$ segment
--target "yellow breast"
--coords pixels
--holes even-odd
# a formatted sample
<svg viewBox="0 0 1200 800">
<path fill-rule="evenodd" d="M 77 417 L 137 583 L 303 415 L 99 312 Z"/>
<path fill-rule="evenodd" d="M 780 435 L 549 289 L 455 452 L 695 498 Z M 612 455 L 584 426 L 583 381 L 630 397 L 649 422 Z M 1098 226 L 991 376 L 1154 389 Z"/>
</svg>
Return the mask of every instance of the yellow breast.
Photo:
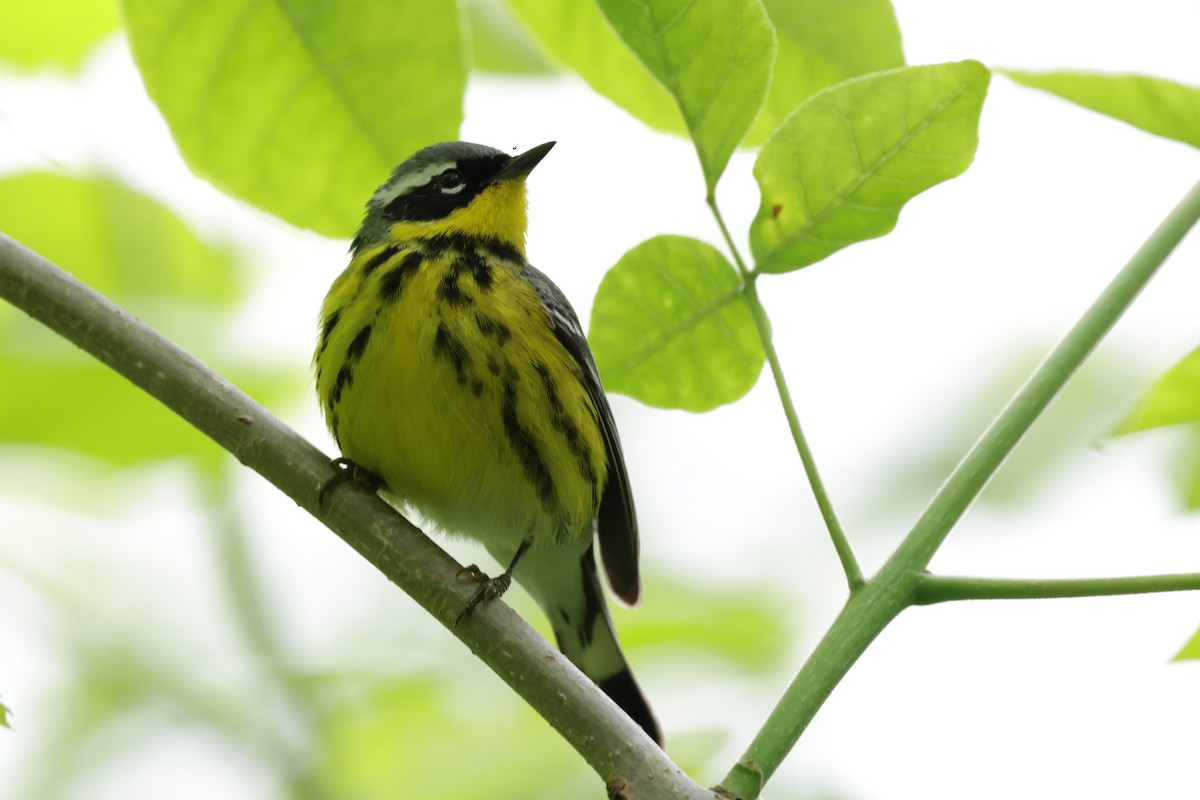
<svg viewBox="0 0 1200 800">
<path fill-rule="evenodd" d="M 591 531 L 607 475 L 607 462 L 597 412 L 583 384 L 581 367 L 558 341 L 534 287 L 524 278 L 524 255 L 515 248 L 455 234 L 374 248 L 358 254 L 332 287 L 322 310 L 323 327 L 316 357 L 319 396 L 330 428 L 344 455 L 379 476 L 393 490 L 439 527 L 490 543 L 514 544 L 525 538 L 562 541 Z"/>
</svg>

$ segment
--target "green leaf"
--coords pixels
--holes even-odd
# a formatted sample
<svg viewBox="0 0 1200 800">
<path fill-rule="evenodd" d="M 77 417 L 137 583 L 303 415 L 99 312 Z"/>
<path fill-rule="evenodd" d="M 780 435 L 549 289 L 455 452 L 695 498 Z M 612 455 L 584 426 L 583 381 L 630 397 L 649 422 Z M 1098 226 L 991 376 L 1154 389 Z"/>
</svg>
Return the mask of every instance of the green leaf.
<svg viewBox="0 0 1200 800">
<path fill-rule="evenodd" d="M 589 0 L 506 0 L 509 6 L 552 58 L 574 71 L 596 91 L 653 128 L 682 134 L 686 128 L 677 106 L 666 89 L 654 79 L 617 35 L 594 2 Z"/>
<path fill-rule="evenodd" d="M 935 415 L 911 420 L 903 437 L 890 452 L 880 478 L 863 487 L 862 505 L 876 521 L 919 515 L 927 500 L 961 460 L 970 445 L 994 418 L 994 411 L 1010 399 L 1014 388 L 1026 380 L 1054 343 L 1035 337 L 1027 341 L 1009 341 L 1000 356 L 987 359 L 987 369 L 962 375 L 955 391 L 940 398 Z M 977 502 L 995 508 L 1016 508 L 1043 501 L 1061 491 L 1060 481 L 1095 443 L 1097 431 L 1112 423 L 1112 399 L 1126 393 L 1138 371 L 1135 363 L 1121 352 L 1103 348 L 1084 364 L 985 487 Z"/>
<path fill-rule="evenodd" d="M 98 362 L 79 356 L 68 359 L 37 358 L 30 354 L 0 353 L 0 380 L 7 386 L 23 387 L 23 391 L 0 392 L 0 442 L 49 445 L 100 458 L 116 465 L 127 466 L 178 455 L 199 455 L 211 460 L 219 455 L 219 448 L 161 405 L 156 400 Z"/>
<path fill-rule="evenodd" d="M 1115 434 L 1119 435 L 1179 424 L 1200 422 L 1200 348 L 1197 348 L 1161 376 L 1127 418 L 1117 427 Z"/>
<path fill-rule="evenodd" d="M 780 273 L 810 265 L 855 242 L 882 236 L 894 228 L 902 205 L 924 190 L 962 173 L 972 162 L 978 141 L 978 122 L 991 73 L 979 62 L 966 61 L 932 66 L 909 67 L 854 79 L 818 93 L 803 103 L 764 146 L 753 169 L 762 194 L 761 206 L 751 227 L 751 246 L 761 272 Z"/>
<path fill-rule="evenodd" d="M 1180 483 L 1180 492 L 1185 510 L 1192 511 L 1200 510 L 1200 425 L 1190 426 L 1191 437 L 1185 452 L 1189 460 L 1184 478 Z"/>
<path fill-rule="evenodd" d="M 611 609 L 623 645 L 637 663 L 650 662 L 656 653 L 665 659 L 680 658 L 690 661 L 709 660 L 728 664 L 747 673 L 769 672 L 780 666 L 788 652 L 792 636 L 788 615 L 779 613 L 782 608 L 793 610 L 794 601 L 760 586 L 732 583 L 718 587 L 699 586 L 685 581 L 648 577 L 644 595 L 654 599 L 654 611 L 644 608 L 636 610 L 615 606 Z"/>
<path fill-rule="evenodd" d="M 438 675 L 393 677 L 359 686 L 342 675 L 328 681 L 319 725 L 322 757 L 314 769 L 314 795 L 374 800 L 395 798 L 400 785 L 406 798 L 521 798 L 525 800 L 554 800 L 595 795 L 596 779 L 557 734 L 529 708 L 500 694 L 495 680 L 486 680 L 478 671 L 456 684 L 444 671 Z"/>
<path fill-rule="evenodd" d="M 474 69 L 483 72 L 524 75 L 546 73 L 551 70 L 551 66 L 528 34 L 511 16 L 501 0 L 467 0 L 462 7 L 468 23 Z"/>
<path fill-rule="evenodd" d="M 741 281 L 735 269 L 717 249 L 698 240 L 677 236 L 658 236 L 630 249 L 608 273 L 600 285 L 593 308 L 589 339 L 607 389 L 631 396 L 649 405 L 703 412 L 738 399 L 748 392 L 758 379 L 765 358 L 749 308 L 740 292 Z"/>
<path fill-rule="evenodd" d="M 103 364 L 76 352 L 41 348 L 30 351 L 6 347 L 0 350 L 0 385 L 17 389 L 0 392 L 0 444 L 15 443 L 57 446 L 119 466 L 133 466 L 162 459 L 188 456 L 207 469 L 215 469 L 229 454 L 173 412 Z M 305 376 L 282 368 L 242 368 L 227 376 L 259 401 L 278 406 L 304 397 Z"/>
<path fill-rule="evenodd" d="M 4 232 L 35 250 L 210 361 L 215 347 L 213 332 L 226 323 L 243 291 L 240 272 L 231 253 L 201 241 L 178 217 L 160 203 L 102 176 L 87 180 L 33 172 L 0 180 L 0 224 Z M 0 306 L 0 385 L 10 390 L 0 392 L 0 441 L 63 447 L 122 466 L 182 455 L 197 457 L 210 467 L 225 457 L 224 451 L 145 393 L 97 361 L 79 352 L 5 303 Z M 221 369 L 259 399 L 274 405 L 303 396 L 303 379 L 289 369 L 233 364 Z M 64 219 L 69 221 L 70 235 L 64 235 Z"/>
<path fill-rule="evenodd" d="M 901 67 L 905 64 L 895 13 L 889 0 L 763 0 L 777 33 L 778 49 L 772 82 L 765 103 L 747 140 L 751 144 L 760 144 L 807 98 L 821 89 L 864 74 Z"/>
<path fill-rule="evenodd" d="M 698 152 L 710 195 L 736 147 L 742 141 L 762 106 L 770 81 L 776 48 L 774 31 L 761 0 L 598 0 L 600 7 L 624 41 L 677 101 Z"/>
<path fill-rule="evenodd" d="M 1190 639 L 1172 658 L 1173 661 L 1195 660 L 1200 660 L 1200 630 L 1197 630 Z"/>
<path fill-rule="evenodd" d="M 54 66 L 75 70 L 97 42 L 120 28 L 115 0 L 43 0 L 24 2 L 14 0 L 5 4 L 0 32 L 0 61 L 26 68 Z"/>
<path fill-rule="evenodd" d="M 888 0 L 765 0 L 766 9 L 779 37 L 774 75 L 763 107 L 745 143 L 761 144 L 801 101 L 822 88 L 862 74 L 903 66 L 904 62 L 896 17 Z M 575 0 L 507 0 L 509 5 L 552 57 L 577 73 L 596 91 L 654 129 L 683 134 L 687 129 L 676 102 L 666 88 L 652 77 L 613 30 L 595 3 Z"/>
<path fill-rule="evenodd" d="M 10 709 L 2 703 L 0 703 L 0 726 L 11 730 L 11 726 L 9 718 L 11 713 Z"/>
<path fill-rule="evenodd" d="M 1187 436 L 1178 458 L 1187 462 L 1177 464 L 1175 482 L 1185 509 L 1192 511 L 1200 509 L 1200 348 L 1197 348 L 1165 372 L 1152 386 L 1131 412 L 1114 430 L 1114 435 L 1125 435 L 1164 427 L 1183 426 Z"/>
<path fill-rule="evenodd" d="M 455 138 L 461 119 L 465 73 L 455 4 L 419 0 L 362 0 L 353 4 L 320 0 L 277 0 L 268 4 L 247 0 L 124 0 L 130 44 L 149 93 L 161 110 L 186 160 L 195 172 L 223 189 L 296 225 L 329 235 L 346 236 L 353 232 L 367 198 L 397 164 L 418 149 L 435 141 Z"/>
<path fill-rule="evenodd" d="M 204 301 L 229 307 L 243 291 L 231 253 L 200 241 L 184 222 L 159 202 L 128 188 L 103 175 L 85 179 L 50 173 L 30 173 L 0 179 L 0 229 L 114 300 L 136 307 L 147 298 Z M 64 235 L 64 221 L 69 221 L 69 235 Z"/>
<path fill-rule="evenodd" d="M 1046 91 L 1091 110 L 1110 116 L 1154 134 L 1200 147 L 1200 87 L 1194 87 L 1159 78 L 1124 74 L 1109 74 L 1069 71 L 1036 72 L 1004 69 L 999 71 L 1019 84 Z"/>
</svg>

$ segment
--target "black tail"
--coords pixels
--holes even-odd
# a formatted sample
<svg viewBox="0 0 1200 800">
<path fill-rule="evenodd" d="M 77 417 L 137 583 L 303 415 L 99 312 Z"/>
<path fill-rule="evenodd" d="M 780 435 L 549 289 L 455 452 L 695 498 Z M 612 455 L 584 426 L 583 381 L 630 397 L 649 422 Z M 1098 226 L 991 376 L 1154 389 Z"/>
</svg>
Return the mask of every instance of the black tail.
<svg viewBox="0 0 1200 800">
<path fill-rule="evenodd" d="M 597 570 L 593 545 L 580 557 L 569 548 L 539 548 L 535 546 L 526 556 L 513 576 L 540 605 L 550 622 L 560 650 L 661 746 L 664 738 L 657 722 L 634 678 L 618 643 Z"/>
<path fill-rule="evenodd" d="M 598 624 L 585 625 L 585 631 L 591 629 L 593 640 L 584 647 L 613 647 L 620 662 L 620 669 L 607 675 L 593 675 L 577 663 L 617 705 L 623 709 L 660 747 L 664 745 L 664 739 L 657 721 L 637 683 L 620 648 L 599 580 L 593 552 L 594 548 L 588 548 L 581 561 L 585 601 L 585 620 L 597 619 Z M 562 636 L 554 625 L 560 648 L 570 659 L 571 655 L 563 646 Z M 601 637 L 607 637 L 608 642 L 596 641 Z"/>
<path fill-rule="evenodd" d="M 662 748 L 664 745 L 664 738 L 655 717 L 629 669 L 624 670 L 598 682 L 599 688 L 606 694 Z"/>
</svg>

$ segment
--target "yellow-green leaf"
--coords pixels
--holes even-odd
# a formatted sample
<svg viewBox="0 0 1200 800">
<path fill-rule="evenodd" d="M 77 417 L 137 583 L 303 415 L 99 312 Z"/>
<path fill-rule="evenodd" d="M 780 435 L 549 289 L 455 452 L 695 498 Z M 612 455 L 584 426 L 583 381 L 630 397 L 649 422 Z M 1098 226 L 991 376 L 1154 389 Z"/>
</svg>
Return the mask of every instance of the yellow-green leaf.
<svg viewBox="0 0 1200 800">
<path fill-rule="evenodd" d="M 1200 88 L 1154 77 L 1124 74 L 1109 74 L 1073 71 L 1036 72 L 1004 69 L 1001 73 L 1018 83 L 1054 94 L 1073 103 L 1120 120 L 1154 134 L 1200 147 Z"/>
<path fill-rule="evenodd" d="M 176 215 L 160 203 L 105 176 L 74 178 L 52 173 L 30 173 L 0 178 L 0 229 L 111 298 L 136 307 L 140 298 L 176 299 L 230 305 L 241 292 L 242 285 L 229 252 L 200 241 Z"/>
<path fill-rule="evenodd" d="M 763 0 L 777 34 L 778 48 L 773 77 L 765 103 L 747 140 L 748 144 L 762 144 L 803 100 L 820 90 L 853 77 L 903 66 L 904 60 L 899 29 L 890 0 Z"/>
<path fill-rule="evenodd" d="M 9 0 L 0 15 L 0 61 L 26 68 L 53 66 L 75 69 L 96 43 L 120 28 L 116 0 L 39 0 L 32 2 Z"/>
<path fill-rule="evenodd" d="M 751 313 L 740 292 L 741 281 L 735 269 L 719 251 L 704 242 L 680 236 L 658 236 L 630 249 L 606 275 L 597 291 L 588 336 L 606 388 L 629 395 L 649 405 L 703 412 L 741 398 L 756 383 L 765 358 Z"/>
<path fill-rule="evenodd" d="M 86 180 L 33 172 L 0 180 L 0 229 L 78 277 L 202 356 L 212 356 L 213 331 L 226 322 L 243 290 L 237 267 L 230 252 L 204 243 L 167 207 L 104 176 Z M 226 456 L 220 448 L 128 381 L 5 304 L 0 306 L 0 394 L 0 443 L 40 444 L 66 448 L 121 466 L 186 454 L 211 467 Z M 233 365 L 223 371 L 260 399 L 302 398 L 304 380 L 291 370 Z"/>
<path fill-rule="evenodd" d="M 10 389 L 0 393 L 0 444 L 11 443 L 46 445 L 85 454 L 121 466 L 183 455 L 198 456 L 212 466 L 224 455 L 220 448 L 151 397 L 102 364 L 82 355 L 57 353 L 59 359 L 7 350 L 0 352 L 0 382 Z"/>
<path fill-rule="evenodd" d="M 747 673 L 767 673 L 779 666 L 788 651 L 788 615 L 779 613 L 790 601 L 762 586 L 751 586 L 732 582 L 717 589 L 685 582 L 647 577 L 644 596 L 654 599 L 655 610 L 614 607 L 612 611 L 623 645 L 635 660 L 649 661 L 653 651 L 670 656 L 722 661 Z"/>
<path fill-rule="evenodd" d="M 708 190 L 711 194 L 735 148 L 744 138 L 763 103 L 771 77 L 776 47 L 774 31 L 761 0 L 599 0 L 599 5 L 622 39 L 656 78 L 666 87 L 678 104 L 699 155 Z"/>
<path fill-rule="evenodd" d="M 978 141 L 978 122 L 991 74 L 980 62 L 965 61 L 931 66 L 908 67 L 854 79 L 818 93 L 804 102 L 767 142 L 756 161 L 754 172 L 762 193 L 761 205 L 751 228 L 751 246 L 760 271 L 779 273 L 810 265 L 855 242 L 882 236 L 894 228 L 902 205 L 922 191 L 962 173 L 972 162 Z"/>
<path fill-rule="evenodd" d="M 1200 510 L 1200 425 L 1189 426 L 1191 435 L 1186 451 L 1189 462 L 1186 469 L 1186 473 L 1180 487 L 1184 508 L 1189 511 Z"/>
<path fill-rule="evenodd" d="M 1178 424 L 1200 422 L 1200 348 L 1197 348 L 1172 367 L 1158 379 L 1133 411 L 1117 428 L 1116 434 L 1125 434 Z"/>
<path fill-rule="evenodd" d="M 1179 464 L 1175 483 L 1182 499 L 1184 508 L 1191 510 L 1200 509 L 1200 348 L 1196 348 L 1159 377 L 1130 413 L 1115 429 L 1114 435 L 1122 435 L 1171 426 L 1181 426 L 1186 435 L 1181 456 L 1187 462 Z"/>
<path fill-rule="evenodd" d="M 462 7 L 469 30 L 473 69 L 484 72 L 508 74 L 537 74 L 551 71 L 551 66 L 525 30 L 514 20 L 501 0 L 467 0 Z"/>
<path fill-rule="evenodd" d="M 665 88 L 650 75 L 609 24 L 595 2 L 588 0 L 507 0 L 508 5 L 538 40 L 550 57 L 573 70 L 596 91 L 656 130 L 684 133 L 686 128 L 678 108 Z"/>
<path fill-rule="evenodd" d="M 149 93 L 161 110 L 186 160 L 195 172 L 221 188 L 296 225 L 330 235 L 347 236 L 355 229 L 367 198 L 397 164 L 418 149 L 436 141 L 457 138 L 465 79 L 456 2 L 417 0 L 360 0 L 350 3 L 321 0 L 278 0 L 266 4 L 249 0 L 124 0 L 130 44 Z"/>
<path fill-rule="evenodd" d="M 455 683 L 443 674 L 391 677 L 370 682 L 337 676 L 336 693 L 344 701 L 324 703 L 320 723 L 322 758 L 314 768 L 312 786 L 321 797 L 390 800 L 397 796 L 397 786 L 403 786 L 402 796 L 416 798 L 518 798 L 534 800 L 589 797 L 599 785 L 558 735 L 526 706 L 496 696 L 496 686 L 488 685 L 491 695 L 476 689 L 488 683 L 472 672 L 467 686 Z"/>
<path fill-rule="evenodd" d="M 1191 638 L 1174 656 L 1172 660 L 1176 661 L 1193 660 L 1200 660 L 1200 630 L 1198 630 Z"/>
</svg>

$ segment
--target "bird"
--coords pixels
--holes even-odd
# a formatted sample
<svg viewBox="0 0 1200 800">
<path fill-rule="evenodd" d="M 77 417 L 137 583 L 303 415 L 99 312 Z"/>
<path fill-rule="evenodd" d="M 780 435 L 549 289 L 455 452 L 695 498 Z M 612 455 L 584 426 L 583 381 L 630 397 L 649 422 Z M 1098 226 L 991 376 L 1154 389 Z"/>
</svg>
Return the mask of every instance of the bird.
<svg viewBox="0 0 1200 800">
<path fill-rule="evenodd" d="M 556 143 L 547 142 L 514 156 L 486 145 L 457 141 L 429 145 L 402 162 L 368 200 L 362 224 L 351 243 L 349 264 L 333 283 L 320 310 L 314 365 L 317 391 L 327 426 L 340 450 L 343 473 L 394 496 L 439 531 L 479 541 L 506 570 L 490 579 L 474 564 L 461 572 L 481 582 L 455 623 L 460 625 L 480 604 L 502 595 L 514 578 L 546 613 L 560 650 L 661 746 L 663 735 L 619 645 L 597 568 L 596 546 L 611 592 L 631 607 L 640 601 L 639 546 L 635 509 L 616 425 L 592 354 L 575 311 L 560 288 L 526 259 L 527 177 Z"/>
</svg>

